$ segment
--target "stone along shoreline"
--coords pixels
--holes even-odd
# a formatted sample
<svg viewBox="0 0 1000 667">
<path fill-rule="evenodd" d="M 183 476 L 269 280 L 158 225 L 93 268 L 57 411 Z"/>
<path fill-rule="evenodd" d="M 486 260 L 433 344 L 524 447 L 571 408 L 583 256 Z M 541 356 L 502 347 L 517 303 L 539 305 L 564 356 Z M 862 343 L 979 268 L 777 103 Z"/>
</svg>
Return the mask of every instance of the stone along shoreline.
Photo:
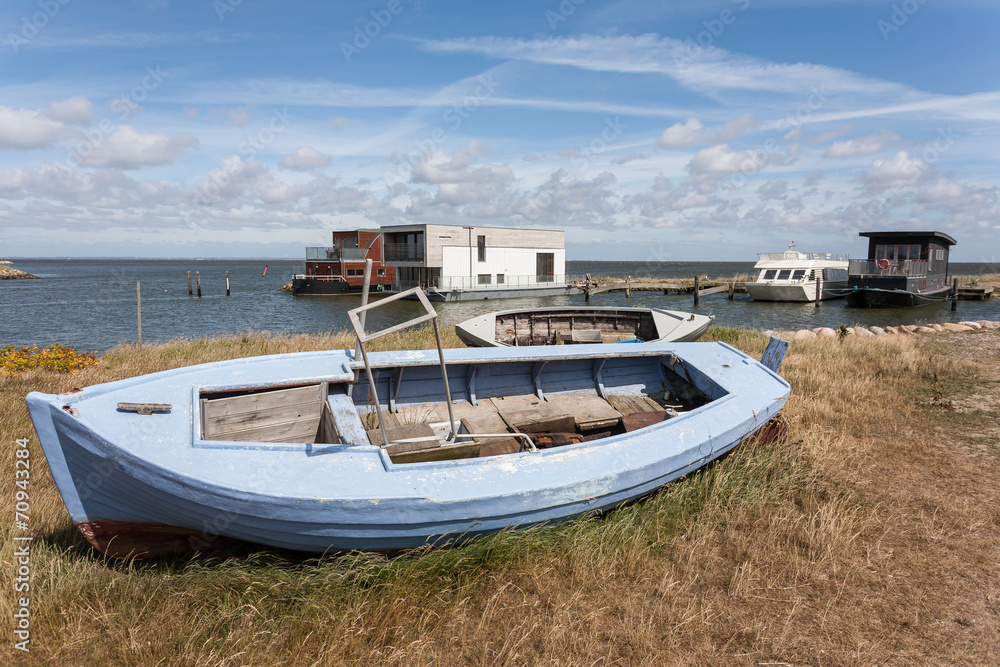
<svg viewBox="0 0 1000 667">
<path fill-rule="evenodd" d="M 950 332 L 977 331 L 983 329 L 1000 329 L 1000 321 L 981 320 L 979 321 L 965 321 L 958 323 L 935 323 L 923 325 L 907 325 L 880 327 L 876 326 L 864 326 L 842 327 L 835 329 L 828 327 L 822 327 L 811 329 L 804 329 L 793 332 L 782 332 L 782 335 L 789 337 L 793 340 L 807 340 L 826 337 L 851 336 L 867 337 L 885 335 L 902 335 Z"/>
<path fill-rule="evenodd" d="M 38 276 L 33 275 L 13 268 L 0 268 L 0 280 L 17 279 L 38 279 Z"/>
</svg>

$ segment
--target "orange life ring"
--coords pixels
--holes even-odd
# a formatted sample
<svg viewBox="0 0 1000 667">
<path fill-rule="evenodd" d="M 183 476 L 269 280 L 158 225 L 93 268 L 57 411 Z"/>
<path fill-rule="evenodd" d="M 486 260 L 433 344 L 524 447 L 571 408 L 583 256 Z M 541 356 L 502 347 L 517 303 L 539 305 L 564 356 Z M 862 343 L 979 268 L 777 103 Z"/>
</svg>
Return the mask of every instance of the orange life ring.
<svg viewBox="0 0 1000 667">
<path fill-rule="evenodd" d="M 877 261 L 877 267 L 883 270 L 890 268 L 890 261 L 884 258 Z"/>
</svg>

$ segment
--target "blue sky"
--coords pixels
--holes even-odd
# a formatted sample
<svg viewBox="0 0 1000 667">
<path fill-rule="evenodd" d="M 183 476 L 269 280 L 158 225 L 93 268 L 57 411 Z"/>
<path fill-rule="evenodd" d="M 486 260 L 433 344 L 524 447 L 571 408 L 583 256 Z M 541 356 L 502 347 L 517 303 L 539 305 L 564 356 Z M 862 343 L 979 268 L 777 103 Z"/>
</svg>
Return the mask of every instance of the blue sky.
<svg viewBox="0 0 1000 667">
<path fill-rule="evenodd" d="M 304 246 L 326 244 L 330 230 L 418 222 L 564 229 L 569 258 L 647 261 L 747 260 L 795 241 L 801 251 L 864 253 L 859 231 L 909 229 L 946 231 L 958 240 L 952 259 L 971 262 L 1000 262 L 997 156 L 1000 149 L 1000 7 L 994 0 L 798 1 L 783 0 L 498 2 L 151 0 L 97 3 L 80 0 L 9 0 L 0 6 L 0 256 L 302 257 Z"/>
</svg>

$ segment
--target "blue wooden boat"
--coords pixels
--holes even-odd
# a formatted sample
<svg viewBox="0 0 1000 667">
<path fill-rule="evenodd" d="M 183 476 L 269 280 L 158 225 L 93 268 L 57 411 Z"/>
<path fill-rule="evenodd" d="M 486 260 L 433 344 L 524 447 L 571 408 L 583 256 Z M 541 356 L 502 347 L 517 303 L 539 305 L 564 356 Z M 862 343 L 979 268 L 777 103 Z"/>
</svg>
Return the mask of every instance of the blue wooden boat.
<svg viewBox="0 0 1000 667">
<path fill-rule="evenodd" d="M 464 540 L 505 528 L 565 520 L 640 497 L 728 452 L 777 413 L 789 396 L 789 384 L 767 367 L 724 343 L 639 343 L 635 345 L 464 349 L 356 353 L 350 350 L 284 354 L 196 365 L 104 384 L 63 395 L 28 394 L 27 403 L 50 469 L 73 522 L 92 545 L 113 557 L 154 557 L 209 547 L 229 539 L 310 552 L 357 550 L 389 551 Z"/>
</svg>

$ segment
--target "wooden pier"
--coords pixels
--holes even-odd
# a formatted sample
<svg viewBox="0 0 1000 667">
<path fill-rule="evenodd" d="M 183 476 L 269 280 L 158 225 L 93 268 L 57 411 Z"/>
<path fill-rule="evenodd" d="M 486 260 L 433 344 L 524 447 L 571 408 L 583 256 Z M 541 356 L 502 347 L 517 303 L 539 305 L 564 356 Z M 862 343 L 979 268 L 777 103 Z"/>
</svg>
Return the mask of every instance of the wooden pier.
<svg viewBox="0 0 1000 667">
<path fill-rule="evenodd" d="M 676 295 L 691 294 L 697 304 L 699 297 L 726 292 L 731 300 L 735 293 L 746 293 L 745 282 L 703 281 L 697 277 L 691 280 L 660 279 L 591 281 L 589 280 L 579 284 L 577 288 L 584 292 L 587 301 L 594 295 L 609 292 L 625 292 L 626 298 L 630 298 L 632 291 L 654 291 L 661 292 L 665 295 Z"/>
<path fill-rule="evenodd" d="M 990 299 L 994 291 L 994 287 L 963 286 L 959 285 L 957 288 L 957 298 L 960 300 L 977 300 L 981 301 Z"/>
</svg>

